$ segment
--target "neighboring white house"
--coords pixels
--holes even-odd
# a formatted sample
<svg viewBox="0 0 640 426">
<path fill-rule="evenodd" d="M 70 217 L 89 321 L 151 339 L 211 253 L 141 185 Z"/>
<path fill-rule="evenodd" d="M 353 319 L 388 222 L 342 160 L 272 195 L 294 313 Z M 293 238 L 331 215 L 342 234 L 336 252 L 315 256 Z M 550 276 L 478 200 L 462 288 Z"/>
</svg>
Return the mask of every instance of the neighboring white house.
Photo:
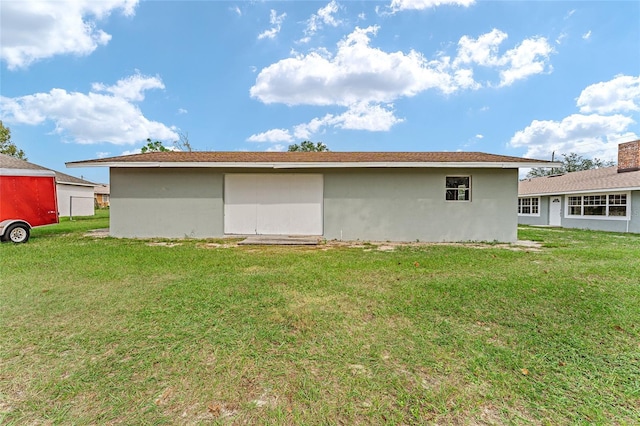
<svg viewBox="0 0 640 426">
<path fill-rule="evenodd" d="M 90 216 L 94 215 L 94 183 L 63 173 L 53 170 L 56 175 L 56 184 L 58 208 L 60 216 Z M 0 168 L 43 170 L 51 170 L 44 167 L 0 153 Z"/>
<path fill-rule="evenodd" d="M 517 241 L 517 202 L 518 167 L 555 167 L 561 164 L 515 157 L 468 152 L 155 152 L 67 163 L 67 167 L 110 167 L 110 234 L 116 237 L 187 237 L 204 238 L 254 234 L 285 235 L 312 235 L 341 240 L 438 241 Z"/>
<path fill-rule="evenodd" d="M 523 180 L 519 184 L 518 215 L 520 224 L 540 225 L 622 232 L 640 233 L 640 140 L 619 144 L 617 166 L 569 173 L 562 175 L 547 176 Z"/>
</svg>

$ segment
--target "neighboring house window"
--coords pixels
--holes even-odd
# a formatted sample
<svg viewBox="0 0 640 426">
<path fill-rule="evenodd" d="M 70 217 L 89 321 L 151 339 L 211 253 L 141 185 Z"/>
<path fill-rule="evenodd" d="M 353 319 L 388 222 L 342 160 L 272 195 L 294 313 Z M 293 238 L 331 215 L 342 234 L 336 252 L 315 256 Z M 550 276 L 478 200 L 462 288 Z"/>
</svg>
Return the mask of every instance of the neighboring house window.
<svg viewBox="0 0 640 426">
<path fill-rule="evenodd" d="M 470 201 L 470 186 L 471 176 L 446 176 L 446 192 L 445 199 L 448 201 Z"/>
<path fill-rule="evenodd" d="M 518 199 L 518 215 L 525 215 L 538 216 L 540 215 L 539 210 L 539 197 L 523 197 Z"/>
<path fill-rule="evenodd" d="M 596 194 L 592 195 L 569 196 L 567 201 L 568 205 L 568 216 L 591 217 L 626 217 L 628 208 L 627 199 L 627 194 Z"/>
</svg>

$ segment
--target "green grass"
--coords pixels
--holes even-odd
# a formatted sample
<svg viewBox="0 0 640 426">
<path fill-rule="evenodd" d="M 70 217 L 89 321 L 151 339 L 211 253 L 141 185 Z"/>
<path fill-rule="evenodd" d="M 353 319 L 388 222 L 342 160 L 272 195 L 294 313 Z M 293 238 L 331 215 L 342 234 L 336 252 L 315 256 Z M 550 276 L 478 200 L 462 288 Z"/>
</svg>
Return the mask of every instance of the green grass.
<svg viewBox="0 0 640 426">
<path fill-rule="evenodd" d="M 541 249 L 515 249 L 496 245 L 410 245 L 383 252 L 371 243 L 358 248 L 329 244 L 313 247 L 224 246 L 228 241 L 174 241 L 124 240 L 83 236 L 87 230 L 108 226 L 105 212 L 97 218 L 70 221 L 34 230 L 29 244 L 0 246 L 0 424 L 428 424 L 635 424 L 640 415 L 640 236 L 555 229 L 522 228 L 519 238 L 541 242 Z"/>
</svg>

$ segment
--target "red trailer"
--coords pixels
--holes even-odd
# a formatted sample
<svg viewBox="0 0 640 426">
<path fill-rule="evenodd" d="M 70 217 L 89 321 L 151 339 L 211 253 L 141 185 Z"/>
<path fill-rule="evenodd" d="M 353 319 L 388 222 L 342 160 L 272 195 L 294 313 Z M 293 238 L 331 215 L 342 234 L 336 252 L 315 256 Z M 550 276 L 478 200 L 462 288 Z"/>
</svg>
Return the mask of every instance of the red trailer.
<svg viewBox="0 0 640 426">
<path fill-rule="evenodd" d="M 55 175 L 54 171 L 42 170 L 0 168 L 0 240 L 21 243 L 28 241 L 32 227 L 58 223 L 58 212 Z"/>
</svg>

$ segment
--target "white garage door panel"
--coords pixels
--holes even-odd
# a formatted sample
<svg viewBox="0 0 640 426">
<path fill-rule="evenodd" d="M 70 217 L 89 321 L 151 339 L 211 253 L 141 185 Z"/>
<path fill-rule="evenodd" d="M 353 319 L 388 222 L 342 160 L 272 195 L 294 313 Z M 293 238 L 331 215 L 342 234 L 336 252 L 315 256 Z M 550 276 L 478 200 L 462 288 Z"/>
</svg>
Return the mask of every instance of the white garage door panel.
<svg viewBox="0 0 640 426">
<path fill-rule="evenodd" d="M 225 233 L 234 234 L 256 234 L 256 199 L 257 189 L 255 185 L 255 175 L 231 175 L 227 175 L 224 183 L 225 187 L 224 224 Z"/>
<path fill-rule="evenodd" d="M 232 234 L 298 235 L 322 235 L 323 176 L 319 174 L 227 174 L 225 178 L 225 233 Z"/>
</svg>

